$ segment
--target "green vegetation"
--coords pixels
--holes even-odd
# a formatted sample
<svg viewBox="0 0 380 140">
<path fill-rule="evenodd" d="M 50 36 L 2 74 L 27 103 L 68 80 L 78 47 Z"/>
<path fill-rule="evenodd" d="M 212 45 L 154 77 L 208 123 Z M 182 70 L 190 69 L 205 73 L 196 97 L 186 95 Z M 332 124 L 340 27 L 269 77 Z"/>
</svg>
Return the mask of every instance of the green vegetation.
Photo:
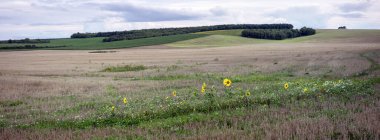
<svg viewBox="0 0 380 140">
<path fill-rule="evenodd" d="M 15 43 L 23 44 L 24 43 L 29 43 L 27 44 L 32 43 L 48 43 L 51 41 L 47 39 L 32 39 L 26 38 L 24 39 L 16 40 L 8 39 L 10 40 L 0 41 L 0 44 L 4 44 L 6 43 L 10 44 Z"/>
<path fill-rule="evenodd" d="M 208 47 L 231 46 L 235 46 L 252 44 L 269 43 L 319 43 L 323 42 L 327 43 L 332 42 L 336 42 L 341 40 L 352 39 L 354 40 L 356 37 L 360 36 L 364 38 L 380 38 L 380 30 L 369 30 L 351 29 L 347 30 L 327 29 L 317 29 L 315 35 L 310 36 L 306 36 L 288 39 L 282 40 L 270 40 L 250 38 L 245 38 L 240 36 L 243 30 L 226 30 L 216 31 L 200 32 L 195 34 L 201 34 L 210 35 L 204 37 L 187 40 L 175 42 L 167 44 L 168 46 L 177 47 Z"/>
<path fill-rule="evenodd" d="M 176 47 L 222 47 L 229 46 L 242 45 L 253 44 L 269 42 L 267 40 L 257 39 L 253 39 L 236 36 L 224 35 L 211 35 L 209 36 L 203 37 L 201 38 L 193 39 L 166 44 L 167 46 Z"/>
<path fill-rule="evenodd" d="M 357 42 L 354 40 L 359 37 L 362 38 L 373 38 L 375 39 L 380 37 L 380 30 L 376 30 L 356 29 L 349 29 L 345 30 L 331 29 L 318 29 L 316 35 L 303 37 L 299 38 L 294 38 L 295 42 L 307 42 L 311 43 L 324 42 L 337 42 L 345 40 L 352 40 L 353 42 Z M 367 42 L 362 42 L 365 43 L 369 43 Z"/>
<path fill-rule="evenodd" d="M 194 34 L 199 34 L 214 35 L 223 35 L 236 36 L 240 37 L 243 30 L 243 29 L 239 30 L 220 30 L 212 31 L 198 32 Z"/>
<path fill-rule="evenodd" d="M 142 65 L 135 65 L 137 66 L 131 65 L 126 65 L 124 66 L 114 66 L 108 67 L 102 70 L 102 72 L 119 72 L 134 71 L 139 71 L 147 69 L 148 68 Z"/>
<path fill-rule="evenodd" d="M 32 44 L 34 45 L 20 45 L 14 46 L 16 45 L 10 46 L 0 47 L 0 50 L 26 50 L 41 49 L 47 49 L 60 48 L 67 47 L 65 46 L 40 46 L 36 45 Z"/>
<path fill-rule="evenodd" d="M 107 32 L 91 33 L 76 33 L 71 36 L 71 38 L 80 38 L 103 37 L 108 37 L 103 39 L 103 42 L 107 42 L 125 40 L 131 40 L 135 39 L 152 37 L 165 36 L 182 34 L 186 34 L 205 31 L 221 30 L 244 29 L 292 29 L 294 25 L 288 24 L 232 24 L 228 25 L 219 25 L 207 26 L 193 27 L 171 28 L 149 29 L 138 30 L 126 31 Z"/>
<path fill-rule="evenodd" d="M 354 114 L 364 113 L 363 107 L 375 103 L 380 96 L 374 93 L 372 80 L 346 79 L 325 79 L 306 77 L 295 77 L 285 74 L 260 74 L 256 73 L 245 76 L 229 76 L 232 80 L 230 85 L 223 84 L 223 76 L 215 74 L 200 75 L 193 80 L 204 81 L 206 84 L 160 91 L 160 96 L 152 96 L 148 98 L 140 97 L 133 98 L 124 96 L 112 84 L 106 87 L 106 95 L 101 95 L 108 100 L 95 100 L 83 101 L 69 108 L 65 108 L 49 113 L 54 116 L 64 116 L 72 114 L 80 114 L 85 110 L 93 110 L 92 115 L 80 118 L 59 120 L 51 119 L 38 119 L 29 123 L 15 123 L 10 121 L 11 115 L 6 115 L 4 119 L 0 121 L 0 126 L 4 129 L 11 126 L 17 129 L 34 130 L 39 131 L 59 129 L 64 130 L 86 131 L 95 128 L 100 130 L 110 128 L 117 129 L 126 129 L 132 132 L 143 131 L 136 134 L 124 133 L 123 135 L 111 136 L 117 138 L 129 137 L 131 138 L 170 137 L 174 135 L 180 137 L 198 136 L 212 134 L 216 131 L 228 130 L 241 134 L 237 137 L 243 137 L 253 134 L 256 139 L 263 138 L 268 130 L 264 130 L 268 127 L 275 130 L 280 129 L 293 129 L 285 124 L 301 120 L 311 123 L 313 127 L 320 127 L 329 121 L 338 123 L 348 119 L 356 119 Z M 349 132 L 344 132 L 339 129 L 329 129 L 319 128 L 320 132 L 307 135 L 322 135 L 326 138 L 340 138 L 347 133 L 351 133 L 351 138 L 375 138 L 377 134 L 360 125 L 352 124 L 356 127 L 349 128 Z M 302 136 L 294 133 L 294 135 L 283 135 L 289 138 Z M 256 86 L 243 86 L 252 82 Z M 365 135 L 357 129 L 366 131 Z M 285 84 L 289 84 L 287 88 L 283 88 Z M 140 91 L 144 92 L 156 92 L 154 91 Z M 165 83 L 169 79 L 163 79 Z M 259 127 L 264 124 L 266 127 Z M 324 107 L 327 103 L 328 107 Z"/>
<path fill-rule="evenodd" d="M 100 50 L 98 51 L 92 51 L 88 53 L 114 53 L 118 51 L 106 51 Z"/>
<path fill-rule="evenodd" d="M 314 139 L 377 139 L 379 135 L 379 116 L 380 94 L 378 90 L 380 80 L 379 76 L 373 76 L 380 69 L 377 59 L 380 54 L 376 51 L 360 51 L 357 55 L 363 60 L 367 60 L 371 65 L 358 76 L 317 75 L 313 74 L 298 76 L 298 67 L 291 65 L 276 71 L 260 72 L 265 70 L 255 69 L 253 63 L 244 64 L 226 60 L 223 56 L 211 56 L 201 60 L 190 61 L 182 57 L 166 62 L 158 64 L 154 68 L 142 65 L 121 65 L 114 66 L 93 60 L 90 67 L 102 65 L 102 69 L 91 71 L 71 71 L 57 76 L 54 72 L 48 73 L 36 73 L 43 76 L 26 76 L 16 71 L 14 75 L 22 75 L 18 77 L 7 78 L 13 73 L 7 72 L 0 82 L 8 84 L 2 88 L 10 92 L 0 100 L 0 139 L 8 139 L 13 136 L 22 139 L 31 139 L 35 138 L 46 139 L 188 139 Z M 48 49 L 95 49 L 118 48 L 165 43 L 169 46 L 180 47 L 210 47 L 244 45 L 259 43 L 275 43 L 332 42 L 342 39 L 353 39 L 359 36 L 366 37 L 366 41 L 379 37 L 380 30 L 318 30 L 316 35 L 284 40 L 268 40 L 244 38 L 240 36 L 243 30 L 218 30 L 191 34 L 128 40 L 103 43 L 101 38 L 61 39 L 53 40 L 45 44 L 56 45 L 66 45 L 66 47 Z M 96 50 L 83 53 L 112 53 L 117 51 Z M 280 64 L 284 61 L 273 60 L 266 63 Z M 215 66 L 219 68 L 216 72 L 211 72 Z M 221 62 L 228 67 L 218 67 Z M 20 96 L 14 97 L 17 92 L 21 92 Z M 83 64 L 84 60 L 78 64 L 78 68 Z M 57 86 L 61 89 L 49 89 Z M 3 45 L 21 45 L 17 44 L 2 44 Z"/>
<path fill-rule="evenodd" d="M 165 36 L 159 37 L 155 37 L 139 39 L 112 42 L 108 42 L 106 43 L 102 42 L 103 37 L 95 38 L 91 38 L 69 39 L 55 39 L 50 41 L 50 43 L 44 43 L 43 47 L 44 46 L 52 46 L 49 48 L 38 48 L 39 45 L 35 45 L 38 47 L 35 49 L 45 49 L 68 50 L 88 50 L 107 49 L 111 49 L 126 48 L 143 46 L 158 45 L 179 41 L 197 38 L 206 36 L 208 35 L 192 34 L 184 34 L 182 35 Z M 2 47 L 7 47 L 7 49 L 12 49 L 11 47 L 16 47 L 13 49 L 18 49 L 16 48 L 21 45 L 16 43 L 11 43 L 13 44 L 0 44 L 0 50 L 4 48 Z M 64 47 L 60 47 L 54 48 L 57 46 L 66 46 Z"/>
<path fill-rule="evenodd" d="M 13 101 L 11 100 L 6 100 L 4 101 L 0 101 L 0 106 L 5 107 L 10 107 L 17 106 L 23 104 L 23 102 L 18 100 Z"/>
<path fill-rule="evenodd" d="M 67 39 L 56 39 L 50 40 L 50 43 L 31 44 L 19 43 L 0 43 L 0 50 L 15 50 L 46 49 L 69 50 L 89 50 L 112 49 L 136 47 L 142 46 L 157 45 L 167 44 L 168 46 L 177 47 L 208 47 L 229 46 L 233 46 L 262 43 L 282 43 L 323 42 L 331 42 L 338 41 L 342 39 L 353 39 L 359 36 L 364 37 L 379 38 L 380 30 L 338 30 L 334 29 L 330 30 L 326 29 L 318 30 L 316 34 L 312 36 L 307 36 L 283 40 L 275 40 L 253 39 L 245 38 L 240 36 L 243 30 L 222 30 L 202 32 L 191 34 L 175 35 L 171 36 L 155 37 L 139 39 L 110 42 L 106 43 L 102 42 L 103 37 L 93 38 Z M 26 45 L 30 46 L 28 49 Z"/>
<path fill-rule="evenodd" d="M 263 39 L 282 40 L 284 39 L 293 38 L 304 36 L 314 35 L 317 32 L 313 29 L 304 27 L 299 30 L 297 29 L 255 29 L 243 30 L 241 36 L 244 37 L 254 38 Z"/>
</svg>

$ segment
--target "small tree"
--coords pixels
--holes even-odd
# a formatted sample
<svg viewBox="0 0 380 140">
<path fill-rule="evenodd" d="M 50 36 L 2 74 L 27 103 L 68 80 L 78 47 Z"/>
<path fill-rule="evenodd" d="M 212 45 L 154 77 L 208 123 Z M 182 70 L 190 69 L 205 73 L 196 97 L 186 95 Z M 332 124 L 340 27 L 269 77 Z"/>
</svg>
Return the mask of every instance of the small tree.
<svg viewBox="0 0 380 140">
<path fill-rule="evenodd" d="M 341 26 L 339 27 L 337 28 L 339 29 L 347 29 L 346 26 Z"/>
</svg>

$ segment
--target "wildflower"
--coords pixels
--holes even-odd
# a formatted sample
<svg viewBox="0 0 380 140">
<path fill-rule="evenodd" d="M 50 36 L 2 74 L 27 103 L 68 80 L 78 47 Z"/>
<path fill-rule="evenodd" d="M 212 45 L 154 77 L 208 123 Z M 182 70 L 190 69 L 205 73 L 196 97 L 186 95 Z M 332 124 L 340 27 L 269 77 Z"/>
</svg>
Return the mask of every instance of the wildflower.
<svg viewBox="0 0 380 140">
<path fill-rule="evenodd" d="M 207 87 L 206 83 L 203 83 L 202 86 L 202 88 L 206 88 Z"/>
<path fill-rule="evenodd" d="M 287 90 L 289 88 L 289 84 L 286 82 L 284 85 L 284 89 Z"/>
<path fill-rule="evenodd" d="M 111 109 L 112 112 L 114 112 L 115 108 L 115 106 L 112 106 Z"/>
<path fill-rule="evenodd" d="M 176 97 L 177 95 L 176 91 L 175 90 L 172 92 L 172 96 Z"/>
<path fill-rule="evenodd" d="M 201 91 L 201 93 L 205 93 L 205 88 L 202 88 Z"/>
<path fill-rule="evenodd" d="M 167 96 L 166 99 L 167 100 L 170 98 Z"/>
<path fill-rule="evenodd" d="M 309 92 L 308 91 L 308 88 L 304 88 L 303 91 L 305 93 Z"/>
<path fill-rule="evenodd" d="M 128 101 L 126 97 L 123 98 L 123 103 L 126 104 L 128 103 Z"/>
<path fill-rule="evenodd" d="M 201 93 L 205 93 L 206 87 L 207 87 L 206 83 L 204 83 L 202 84 Z"/>
<path fill-rule="evenodd" d="M 224 86 L 229 87 L 230 87 L 232 83 L 231 80 L 226 78 L 226 80 L 225 78 L 223 82 Z"/>
<path fill-rule="evenodd" d="M 245 94 L 246 96 L 250 96 L 251 94 L 249 90 L 247 90 Z"/>
</svg>

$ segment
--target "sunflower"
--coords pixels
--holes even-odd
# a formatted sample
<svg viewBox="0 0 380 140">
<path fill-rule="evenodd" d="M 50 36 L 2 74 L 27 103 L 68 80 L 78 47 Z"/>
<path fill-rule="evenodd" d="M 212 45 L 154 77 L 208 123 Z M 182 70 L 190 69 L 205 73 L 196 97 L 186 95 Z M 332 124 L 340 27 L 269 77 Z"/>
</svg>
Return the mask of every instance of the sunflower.
<svg viewBox="0 0 380 140">
<path fill-rule="evenodd" d="M 172 92 L 172 96 L 176 97 L 177 95 L 176 91 L 175 90 Z"/>
<path fill-rule="evenodd" d="M 226 79 L 223 80 L 223 82 L 224 86 L 229 87 L 230 87 L 232 83 L 231 80 L 226 78 Z"/>
<path fill-rule="evenodd" d="M 246 96 L 250 96 L 251 94 L 249 90 L 247 90 L 245 94 Z"/>
<path fill-rule="evenodd" d="M 284 85 L 284 89 L 287 90 L 289 88 L 289 84 L 286 82 Z"/>
<path fill-rule="evenodd" d="M 201 93 L 205 93 L 206 87 L 207 87 L 206 83 L 204 83 L 202 84 Z"/>
<path fill-rule="evenodd" d="M 305 93 L 309 92 L 308 91 L 308 88 L 304 88 L 303 91 Z"/>
<path fill-rule="evenodd" d="M 128 101 L 126 97 L 123 98 L 123 103 L 126 104 L 128 103 Z"/>
<path fill-rule="evenodd" d="M 206 88 L 207 87 L 206 83 L 203 83 L 202 86 L 202 88 Z"/>
</svg>

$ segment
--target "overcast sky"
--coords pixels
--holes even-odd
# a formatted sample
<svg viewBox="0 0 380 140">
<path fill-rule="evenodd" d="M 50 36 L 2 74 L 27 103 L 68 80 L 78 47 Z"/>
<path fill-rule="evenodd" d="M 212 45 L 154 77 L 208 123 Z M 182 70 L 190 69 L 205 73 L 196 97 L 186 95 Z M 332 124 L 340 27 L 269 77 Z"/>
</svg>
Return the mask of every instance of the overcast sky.
<svg viewBox="0 0 380 140">
<path fill-rule="evenodd" d="M 291 23 L 297 28 L 304 26 L 316 28 L 336 28 L 339 26 L 344 25 L 350 28 L 380 29 L 380 0 L 314 0 L 310 1 L 304 0 L 0 0 L 0 39 L 41 38 L 65 38 L 76 32 L 92 32 L 115 31 L 148 28 L 193 26 L 223 24 L 240 24 L 247 23 L 251 24 L 272 23 Z"/>
</svg>

